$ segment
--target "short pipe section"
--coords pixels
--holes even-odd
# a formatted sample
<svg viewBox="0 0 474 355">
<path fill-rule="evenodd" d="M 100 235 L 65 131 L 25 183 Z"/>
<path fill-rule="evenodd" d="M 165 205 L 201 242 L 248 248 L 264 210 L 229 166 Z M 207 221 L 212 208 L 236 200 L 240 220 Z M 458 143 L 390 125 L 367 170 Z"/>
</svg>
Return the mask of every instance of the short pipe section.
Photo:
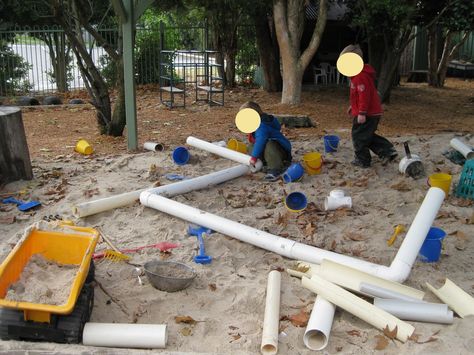
<svg viewBox="0 0 474 355">
<path fill-rule="evenodd" d="M 453 324 L 453 312 L 448 309 L 448 305 L 445 304 L 429 303 L 411 302 L 402 300 L 374 298 L 374 306 L 384 310 L 389 313 L 403 320 L 445 324 Z"/>
<path fill-rule="evenodd" d="M 469 146 L 457 138 L 453 138 L 450 142 L 451 147 L 452 147 L 463 155 L 467 160 L 474 159 L 474 150 Z"/>
<path fill-rule="evenodd" d="M 261 353 L 265 355 L 273 355 L 277 353 L 278 349 L 279 319 L 280 298 L 281 280 L 281 273 L 276 270 L 272 270 L 268 275 L 264 318 L 262 334 Z"/>
<path fill-rule="evenodd" d="M 337 307 L 319 295 L 316 298 L 303 338 L 305 346 L 310 349 L 318 351 L 323 349 L 327 346 L 336 308 Z"/>
<path fill-rule="evenodd" d="M 145 151 L 146 150 L 157 152 L 165 150 L 164 149 L 164 145 L 160 143 L 150 142 L 145 142 L 143 147 L 144 147 Z"/>
<path fill-rule="evenodd" d="M 83 332 L 83 344 L 89 346 L 113 347 L 128 348 L 141 348 L 145 349 L 156 348 L 165 348 L 167 341 L 167 325 L 145 324 L 129 324 L 107 323 L 96 323 L 90 322 L 85 324 Z"/>
</svg>

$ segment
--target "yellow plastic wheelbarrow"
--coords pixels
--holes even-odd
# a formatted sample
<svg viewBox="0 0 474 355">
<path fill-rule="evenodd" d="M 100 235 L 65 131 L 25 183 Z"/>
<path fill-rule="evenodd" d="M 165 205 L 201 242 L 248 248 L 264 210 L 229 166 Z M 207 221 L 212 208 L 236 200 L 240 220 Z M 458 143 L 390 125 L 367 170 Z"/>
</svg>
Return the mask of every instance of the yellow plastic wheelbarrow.
<svg viewBox="0 0 474 355">
<path fill-rule="evenodd" d="M 43 329 L 37 325 L 42 322 L 42 326 L 49 327 L 49 333 L 38 340 L 45 340 L 63 342 L 70 342 L 67 337 L 62 337 L 55 333 L 56 338 L 48 335 L 54 333 L 53 329 L 59 322 L 57 316 L 68 315 L 75 311 L 76 301 L 88 298 L 89 303 L 93 302 L 93 290 L 91 286 L 88 296 L 84 296 L 83 288 L 91 266 L 91 259 L 100 234 L 94 229 L 60 224 L 53 225 L 44 223 L 45 227 L 37 225 L 32 227 L 29 232 L 19 241 L 0 266 L 0 308 L 0 324 L 0 336 L 8 338 L 16 338 L 5 333 L 4 328 L 21 328 L 30 324 L 36 324 L 37 329 L 23 329 L 25 334 Z M 39 304 L 27 302 L 18 302 L 5 299 L 9 287 L 19 279 L 30 258 L 35 254 L 39 254 L 47 260 L 60 264 L 71 264 L 80 266 L 71 286 L 67 302 L 61 305 Z M 16 320 L 12 315 L 15 309 L 17 314 L 23 312 L 23 319 Z M 91 304 L 82 308 L 90 308 L 89 314 L 81 318 L 90 317 Z M 36 338 L 32 336 L 26 339 Z M 50 225 L 51 229 L 45 228 Z"/>
</svg>

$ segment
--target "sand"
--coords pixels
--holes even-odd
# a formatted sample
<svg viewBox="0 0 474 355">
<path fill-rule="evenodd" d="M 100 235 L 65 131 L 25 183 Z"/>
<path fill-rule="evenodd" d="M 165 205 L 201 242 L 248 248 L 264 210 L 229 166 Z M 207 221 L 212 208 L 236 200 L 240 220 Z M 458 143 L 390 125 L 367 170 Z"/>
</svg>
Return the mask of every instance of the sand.
<svg viewBox="0 0 474 355">
<path fill-rule="evenodd" d="M 72 284 L 79 268 L 78 265 L 64 265 L 49 261 L 39 254 L 32 255 L 22 272 L 19 280 L 10 286 L 5 298 L 9 300 L 54 305 L 61 305 L 66 303 L 71 289 Z"/>
<path fill-rule="evenodd" d="M 154 183 L 167 184 L 164 174 L 171 173 L 192 177 L 233 166 L 231 162 L 192 148 L 193 164 L 177 167 L 170 159 L 170 148 L 166 151 L 89 158 L 71 154 L 46 161 L 34 160 L 35 176 L 39 177 L 33 195 L 44 204 L 35 215 L 26 218 L 14 209 L 0 214 L 20 216 L 14 224 L 0 224 L 1 244 L 4 257 L 20 236 L 25 227 L 45 215 L 60 214 L 84 226 L 100 226 L 119 248 L 131 248 L 163 241 L 180 243 L 179 247 L 164 255 L 152 247 L 132 255 L 132 263 L 140 264 L 158 258 L 183 262 L 194 267 L 198 275 L 189 288 L 173 294 L 155 290 L 144 276 L 140 287 L 134 266 L 103 260 L 96 263 L 96 278 L 113 300 L 97 286 L 91 322 L 127 322 L 167 324 L 169 335 L 167 349 L 148 353 L 198 354 L 255 354 L 259 352 L 264 311 L 267 274 L 272 269 L 282 270 L 293 265 L 293 261 L 215 232 L 205 239 L 206 253 L 214 258 L 210 265 L 195 264 L 192 259 L 198 248 L 196 238 L 186 235 L 189 223 L 137 204 L 82 219 L 72 217 L 71 207 L 77 203 L 145 187 Z M 405 235 L 400 234 L 392 248 L 386 244 L 396 225 L 411 223 L 428 189 L 425 178 L 414 180 L 400 175 L 397 162 L 383 167 L 375 157 L 371 169 L 356 169 L 351 166 L 352 154 L 349 130 L 336 130 L 327 133 L 341 135 L 341 147 L 337 153 L 326 155 L 322 175 L 304 176 L 300 182 L 285 185 L 281 182 L 264 183 L 260 174 L 243 177 L 209 189 L 175 197 L 176 201 L 297 241 L 389 266 Z M 472 295 L 474 284 L 473 263 L 473 205 L 451 196 L 443 204 L 434 225 L 447 231 L 440 261 L 433 264 L 417 262 L 405 284 L 427 291 L 426 300 L 440 302 L 424 286 L 427 281 L 439 288 L 447 277 Z M 389 341 L 383 353 L 389 354 L 470 353 L 474 345 L 473 320 L 456 318 L 452 326 L 412 322 L 419 340 L 405 343 Z M 304 327 L 294 326 L 288 319 L 301 312 L 310 313 L 316 295 L 301 287 L 299 280 L 282 273 L 280 354 L 311 354 L 303 343 Z M 338 309 L 325 353 L 373 354 L 381 332 L 346 312 Z M 391 137 L 401 158 L 403 154 L 403 141 L 409 140 L 412 154 L 421 155 L 427 173 L 450 172 L 457 183 L 462 167 L 451 162 L 442 155 L 454 133 L 436 135 Z M 105 353 L 104 349 L 93 349 L 81 346 L 8 341 L 0 342 L 0 350 L 38 350 L 72 354 L 86 352 Z M 334 188 L 343 189 L 353 200 L 353 209 L 327 212 L 322 209 L 324 198 Z M 305 152 L 323 151 L 323 138 L 303 135 L 294 142 L 294 159 L 299 160 Z M 304 191 L 310 203 L 306 211 L 299 213 L 288 213 L 282 202 L 284 195 L 293 191 Z M 175 316 L 191 316 L 196 324 L 175 323 Z M 19 182 L 5 186 L 8 191 L 20 190 L 27 184 Z M 463 136 L 470 144 L 474 145 L 473 136 Z M 124 354 L 149 352 L 123 350 Z M 118 350 L 109 350 L 111 354 L 122 353 Z M 101 244 L 97 249 L 107 248 Z"/>
</svg>

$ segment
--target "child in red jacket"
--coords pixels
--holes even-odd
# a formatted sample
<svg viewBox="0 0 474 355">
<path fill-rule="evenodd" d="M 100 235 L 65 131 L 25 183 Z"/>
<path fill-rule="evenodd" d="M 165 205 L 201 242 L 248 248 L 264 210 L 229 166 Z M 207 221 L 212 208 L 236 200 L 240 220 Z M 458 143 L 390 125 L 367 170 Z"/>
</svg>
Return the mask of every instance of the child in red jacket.
<svg viewBox="0 0 474 355">
<path fill-rule="evenodd" d="M 352 137 L 355 155 L 355 159 L 351 164 L 365 168 L 370 167 L 371 163 L 371 157 L 370 150 L 380 157 L 383 165 L 395 159 L 397 153 L 392 143 L 385 138 L 375 133 L 382 115 L 382 109 L 380 99 L 375 86 L 375 71 L 373 67 L 368 64 L 365 64 L 362 71 L 358 74 L 350 78 L 350 106 L 347 113 L 353 118 Z M 340 55 L 347 53 L 355 53 L 363 58 L 362 51 L 358 45 L 349 45 L 342 51 Z"/>
</svg>

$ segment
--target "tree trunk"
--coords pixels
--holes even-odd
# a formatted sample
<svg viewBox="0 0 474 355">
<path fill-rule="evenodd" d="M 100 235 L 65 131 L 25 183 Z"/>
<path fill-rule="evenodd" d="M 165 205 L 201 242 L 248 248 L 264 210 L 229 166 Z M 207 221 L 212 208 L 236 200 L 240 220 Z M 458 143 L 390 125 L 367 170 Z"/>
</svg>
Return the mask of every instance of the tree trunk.
<svg viewBox="0 0 474 355">
<path fill-rule="evenodd" d="M 114 106 L 112 117 L 110 124 L 107 131 L 107 134 L 113 136 L 121 136 L 125 127 L 126 123 L 125 100 L 124 79 L 124 75 L 123 60 L 122 58 L 116 62 L 117 80 L 116 84 L 117 96 Z"/>
<path fill-rule="evenodd" d="M 254 14 L 254 21 L 256 32 L 257 47 L 264 75 L 264 82 L 263 89 L 268 92 L 279 92 L 282 88 L 282 78 L 280 70 L 280 55 L 277 41 L 275 35 L 275 31 L 273 18 L 267 19 L 267 13 L 263 12 Z M 263 17 L 268 20 L 262 22 Z"/>
<path fill-rule="evenodd" d="M 225 67 L 226 82 L 226 86 L 230 87 L 234 87 L 235 85 L 235 52 L 233 51 L 228 51 L 225 53 L 226 69 Z"/>
<path fill-rule="evenodd" d="M 397 72 L 398 64 L 400 60 L 401 54 L 399 51 L 392 51 L 387 53 L 382 62 L 381 69 L 378 77 L 377 86 L 377 90 L 381 99 L 382 103 L 389 103 L 390 101 L 391 90 L 392 90 L 395 80 Z"/>
<path fill-rule="evenodd" d="M 28 147 L 23 124 L 21 110 L 17 107 L 8 107 L 2 106 L 0 109 L 0 186 L 5 183 L 22 179 L 31 180 L 33 176 Z"/>
<path fill-rule="evenodd" d="M 304 8 L 304 0 L 274 0 L 273 11 L 276 31 L 283 67 L 283 87 L 281 103 L 286 104 L 299 104 L 301 99 L 303 73 L 310 62 L 319 46 L 324 30 L 326 24 L 327 14 L 327 4 L 326 0 L 319 0 L 319 8 L 318 19 L 308 46 L 301 54 L 301 38 L 303 33 L 305 13 Z"/>
<path fill-rule="evenodd" d="M 437 47 L 438 39 L 438 33 L 436 23 L 427 29 L 428 45 L 428 84 L 434 87 L 438 87 L 440 86 L 438 74 L 438 45 Z"/>
</svg>

